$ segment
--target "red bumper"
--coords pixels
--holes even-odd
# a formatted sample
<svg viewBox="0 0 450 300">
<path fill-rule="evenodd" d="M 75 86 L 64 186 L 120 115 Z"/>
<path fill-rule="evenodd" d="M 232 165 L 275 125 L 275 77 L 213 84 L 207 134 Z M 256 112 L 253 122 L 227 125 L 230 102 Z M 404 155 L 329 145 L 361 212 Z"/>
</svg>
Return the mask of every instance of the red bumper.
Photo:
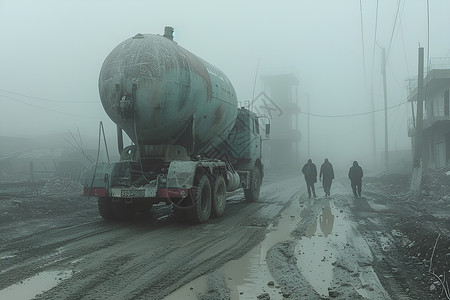
<svg viewBox="0 0 450 300">
<path fill-rule="evenodd" d="M 188 196 L 189 189 L 179 188 L 160 188 L 162 189 L 158 189 L 158 197 L 163 198 L 184 198 Z"/>
<path fill-rule="evenodd" d="M 93 188 L 85 187 L 84 188 L 84 195 L 87 196 L 105 197 L 107 196 L 107 192 L 106 188 L 99 188 L 91 187 Z"/>
</svg>

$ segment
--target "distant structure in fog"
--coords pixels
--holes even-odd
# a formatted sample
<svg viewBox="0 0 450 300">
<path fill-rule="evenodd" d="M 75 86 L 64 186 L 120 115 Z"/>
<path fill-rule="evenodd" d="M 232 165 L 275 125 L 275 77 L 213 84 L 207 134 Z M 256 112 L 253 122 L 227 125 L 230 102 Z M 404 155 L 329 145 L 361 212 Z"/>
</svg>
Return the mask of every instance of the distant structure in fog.
<svg viewBox="0 0 450 300">
<path fill-rule="evenodd" d="M 423 163 L 423 167 L 434 169 L 444 167 L 450 163 L 450 125 L 449 102 L 450 80 L 450 58 L 432 58 L 430 62 L 429 69 L 424 79 L 424 107 L 423 130 L 423 141 L 422 145 Z M 418 98 L 417 81 L 417 77 L 407 80 L 408 96 L 408 102 L 417 102 Z M 408 136 L 411 137 L 412 144 L 414 146 L 416 130 L 415 131 L 416 118 L 413 111 L 412 116 L 408 121 Z"/>
<path fill-rule="evenodd" d="M 298 168 L 299 164 L 299 143 L 301 139 L 301 133 L 299 129 L 299 117 L 300 113 L 299 100 L 299 81 L 295 75 L 291 74 L 283 74 L 281 75 L 267 75 L 261 77 L 264 85 L 264 91 L 257 96 L 254 101 L 254 109 L 257 113 L 267 115 L 271 120 L 271 132 L 270 139 L 264 146 L 266 161 L 267 166 L 273 168 Z"/>
</svg>

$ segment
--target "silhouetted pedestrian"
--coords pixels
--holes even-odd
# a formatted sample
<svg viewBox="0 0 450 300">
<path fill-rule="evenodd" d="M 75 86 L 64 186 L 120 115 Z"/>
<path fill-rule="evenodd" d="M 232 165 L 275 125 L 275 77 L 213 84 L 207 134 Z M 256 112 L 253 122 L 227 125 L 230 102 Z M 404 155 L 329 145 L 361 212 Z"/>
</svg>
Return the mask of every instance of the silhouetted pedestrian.
<svg viewBox="0 0 450 300">
<path fill-rule="evenodd" d="M 322 182 L 325 194 L 326 197 L 331 195 L 330 194 L 330 190 L 332 182 L 334 178 L 334 172 L 332 164 L 329 162 L 327 158 L 326 158 L 324 162 L 321 166 L 319 174 L 319 178 Z"/>
<path fill-rule="evenodd" d="M 348 177 L 349 177 L 351 181 L 351 185 L 353 192 L 354 196 L 361 196 L 361 188 L 363 173 L 361 166 L 359 166 L 357 161 L 353 161 L 353 165 L 349 170 L 349 172 Z"/>
<path fill-rule="evenodd" d="M 308 159 L 308 162 L 303 166 L 302 171 L 304 175 L 307 186 L 307 188 L 309 199 L 311 196 L 311 190 L 314 197 L 315 199 L 316 197 L 315 189 L 314 185 L 317 181 L 317 170 L 316 166 L 312 161 L 311 159 Z"/>
</svg>

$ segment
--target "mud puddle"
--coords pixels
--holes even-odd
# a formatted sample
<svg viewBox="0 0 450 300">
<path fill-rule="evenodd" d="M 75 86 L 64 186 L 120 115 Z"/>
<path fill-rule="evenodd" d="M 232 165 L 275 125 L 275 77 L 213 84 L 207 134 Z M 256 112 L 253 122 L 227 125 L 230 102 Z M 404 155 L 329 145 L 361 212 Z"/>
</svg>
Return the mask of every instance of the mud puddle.
<svg viewBox="0 0 450 300">
<path fill-rule="evenodd" d="M 24 299 L 22 300 L 33 299 L 37 295 L 51 289 L 56 286 L 63 281 L 71 277 L 74 272 L 65 270 L 66 271 L 48 271 L 39 273 L 18 283 L 8 287 L 0 291 L 0 299 Z"/>
<path fill-rule="evenodd" d="M 266 258 L 267 252 L 270 248 L 278 243 L 292 239 L 290 233 L 296 229 L 300 215 L 300 207 L 297 200 L 290 207 L 282 212 L 280 220 L 276 226 L 272 223 L 268 228 L 265 240 L 258 245 L 241 258 L 237 260 L 230 261 L 223 267 L 228 286 L 230 290 L 231 299 L 255 299 L 256 296 L 266 293 L 270 295 L 270 299 L 281 299 L 283 298 L 270 272 L 266 262 Z"/>
<path fill-rule="evenodd" d="M 302 273 L 314 288 L 316 292 L 323 296 L 328 296 L 328 290 L 333 279 L 333 271 L 337 258 L 338 253 L 342 245 L 346 245 L 348 232 L 351 230 L 349 223 L 344 218 L 342 213 L 337 213 L 333 204 L 326 203 L 323 208 L 321 213 L 317 217 L 313 224 L 306 232 L 306 236 L 299 240 L 295 248 L 295 252 L 297 256 L 297 266 Z"/>
<path fill-rule="evenodd" d="M 348 203 L 349 199 L 338 197 L 328 202 L 323 204 L 322 211 L 309 229 L 305 232 L 305 236 L 298 240 L 294 250 L 297 260 L 297 267 L 316 292 L 323 297 L 335 297 L 339 295 L 346 297 L 362 297 L 369 299 L 389 299 L 388 295 L 381 284 L 377 275 L 373 268 L 373 258 L 371 250 L 366 240 L 357 229 L 357 224 L 351 220 L 349 212 L 343 209 Z"/>
<path fill-rule="evenodd" d="M 303 208 L 299 205 L 298 200 L 294 200 L 290 207 L 281 212 L 280 219 L 275 226 L 272 222 L 268 227 L 266 237 L 263 241 L 239 259 L 230 261 L 221 268 L 227 289 L 230 294 L 230 299 L 234 300 L 253 299 L 257 296 L 266 293 L 270 295 L 270 300 L 283 299 L 282 295 L 269 271 L 266 261 L 267 251 L 274 245 L 283 241 L 292 240 L 290 234 L 296 227 L 300 218 L 300 213 Z M 194 280 L 180 288 L 176 291 L 164 298 L 165 300 L 176 299 L 184 299 L 189 300 L 198 299 L 199 296 L 208 292 L 208 277 L 211 275 L 205 275 Z"/>
</svg>

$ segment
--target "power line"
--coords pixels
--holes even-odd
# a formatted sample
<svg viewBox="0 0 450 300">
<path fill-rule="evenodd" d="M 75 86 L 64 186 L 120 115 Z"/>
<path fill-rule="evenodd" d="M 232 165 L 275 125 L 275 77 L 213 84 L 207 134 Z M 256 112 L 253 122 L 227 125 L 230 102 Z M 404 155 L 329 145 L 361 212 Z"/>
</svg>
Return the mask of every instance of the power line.
<svg viewBox="0 0 450 300">
<path fill-rule="evenodd" d="M 406 53 L 406 46 L 403 29 L 402 16 L 406 3 L 406 1 L 404 1 L 402 7 L 400 14 L 399 22 L 400 28 L 401 37 L 402 37 L 403 52 L 405 60 L 406 70 L 409 78 L 410 76 L 409 66 Z"/>
<path fill-rule="evenodd" d="M 430 44 L 430 22 L 429 5 L 429 0 L 427 0 L 427 49 L 427 73 L 428 71 L 429 66 Z"/>
<path fill-rule="evenodd" d="M 338 118 L 349 117 L 360 116 L 374 113 L 378 112 L 385 111 L 385 107 L 381 109 L 375 110 L 362 113 L 351 114 L 345 115 L 323 115 L 308 113 L 302 111 L 299 113 L 306 115 L 317 117 L 328 118 Z M 400 103 L 387 108 L 386 107 L 387 110 L 395 108 L 404 104 L 408 103 L 408 101 L 406 101 L 401 103 Z"/>
<path fill-rule="evenodd" d="M 377 33 L 378 15 L 378 0 L 377 0 L 376 5 L 376 10 L 375 25 L 374 38 L 373 47 L 372 64 L 371 78 L 372 84 L 372 90 L 373 88 L 373 82 L 374 64 L 375 57 L 376 41 Z"/>
<path fill-rule="evenodd" d="M 401 0 L 398 0 L 397 3 L 397 7 L 396 14 L 392 31 L 389 45 L 388 50 L 387 56 L 386 57 L 386 61 L 388 61 L 389 56 L 393 39 L 394 34 L 397 21 L 400 5 Z"/>
<path fill-rule="evenodd" d="M 393 77 L 396 84 L 403 90 L 403 86 L 402 85 L 398 79 L 395 75 L 394 70 L 390 64 L 391 63 L 387 62 L 387 66 L 388 66 L 391 72 L 392 77 Z"/>
<path fill-rule="evenodd" d="M 428 74 L 430 66 L 430 56 L 429 58 L 430 52 L 430 23 L 429 4 L 429 0 L 427 0 L 426 5 L 427 3 L 427 57 L 426 68 L 427 74 L 424 76 L 428 76 Z M 424 103 L 426 103 L 427 97 L 428 88 L 428 84 L 424 84 L 424 93 L 423 97 Z"/>
<path fill-rule="evenodd" d="M 406 116 L 406 112 L 405 110 L 405 114 L 402 115 L 403 117 L 401 121 L 399 117 L 400 111 L 400 106 L 396 111 L 396 115 L 393 122 L 391 121 L 389 128 L 390 127 L 389 131 L 392 132 L 393 132 L 394 125 L 397 121 L 400 124 L 405 123 L 403 123 Z M 400 130 L 401 126 L 395 126 L 397 129 L 397 139 L 400 134 Z M 403 98 L 405 93 L 405 89 L 402 89 L 402 93 L 401 98 Z"/>
<path fill-rule="evenodd" d="M 365 81 L 365 88 L 367 91 L 367 82 L 366 67 L 365 60 L 366 62 L 365 55 L 364 38 L 363 21 L 362 2 L 362 0 L 360 0 L 360 17 L 361 35 L 362 42 L 363 60 L 364 79 Z"/>
<path fill-rule="evenodd" d="M 377 0 L 376 5 L 375 25 L 374 32 L 374 36 L 373 49 L 372 58 L 371 79 L 371 92 L 370 90 L 371 95 L 370 100 L 371 106 L 371 110 L 374 111 L 374 62 L 375 58 L 376 40 L 377 35 L 378 17 L 378 0 Z M 374 160 L 375 163 L 376 161 L 376 142 L 375 121 L 375 115 L 372 111 L 371 115 L 372 131 L 371 129 L 372 137 L 372 153 Z"/>
<path fill-rule="evenodd" d="M 93 101 L 67 101 L 65 102 L 43 98 L 32 96 L 31 96 L 16 92 L 7 90 L 4 90 L 0 89 L 0 92 L 12 94 L 28 98 L 33 99 L 49 102 L 56 103 L 64 104 L 75 103 L 96 103 Z M 7 97 L 6 95 L 5 97 Z"/>
<path fill-rule="evenodd" d="M 14 101 L 16 101 L 26 105 L 44 110 L 57 113 L 66 115 L 71 116 L 87 118 L 96 119 L 98 118 L 92 116 L 82 115 L 77 114 L 69 113 L 64 112 L 49 108 L 44 107 L 34 104 L 28 102 L 15 98 L 4 95 L 0 96 Z"/>
<path fill-rule="evenodd" d="M 409 67 L 406 53 L 406 47 L 404 37 L 403 28 L 401 20 L 400 21 L 400 28 L 402 37 L 403 47 L 404 56 L 407 70 L 408 77 L 410 77 Z"/>
</svg>

